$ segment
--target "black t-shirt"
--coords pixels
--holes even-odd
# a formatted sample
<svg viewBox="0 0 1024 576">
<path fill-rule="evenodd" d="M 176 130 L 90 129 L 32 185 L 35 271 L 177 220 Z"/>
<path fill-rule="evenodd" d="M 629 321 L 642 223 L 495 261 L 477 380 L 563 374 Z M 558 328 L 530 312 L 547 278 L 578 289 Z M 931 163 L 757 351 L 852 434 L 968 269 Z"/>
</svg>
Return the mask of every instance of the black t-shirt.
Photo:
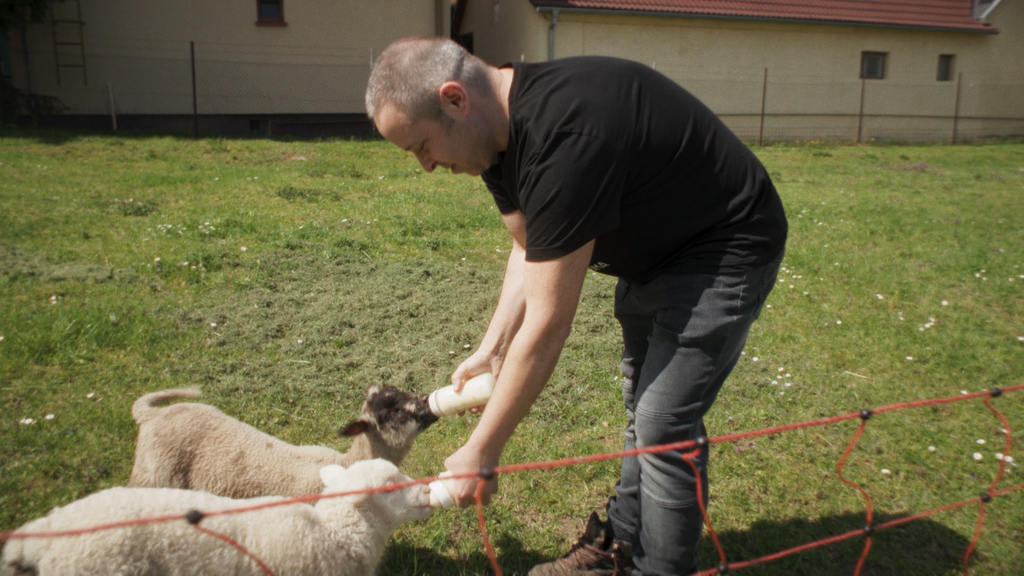
<svg viewBox="0 0 1024 576">
<path fill-rule="evenodd" d="M 542 261 L 565 256 L 596 238 L 591 269 L 643 283 L 662 273 L 722 273 L 746 271 L 768 263 L 782 252 L 788 228 L 781 201 L 766 171 L 754 154 L 702 103 L 676 83 L 647 66 L 627 60 L 592 56 L 567 58 L 540 63 L 513 63 L 514 76 L 509 95 L 510 119 L 508 148 L 482 175 L 502 214 L 521 211 L 526 221 L 526 260 Z"/>
</svg>

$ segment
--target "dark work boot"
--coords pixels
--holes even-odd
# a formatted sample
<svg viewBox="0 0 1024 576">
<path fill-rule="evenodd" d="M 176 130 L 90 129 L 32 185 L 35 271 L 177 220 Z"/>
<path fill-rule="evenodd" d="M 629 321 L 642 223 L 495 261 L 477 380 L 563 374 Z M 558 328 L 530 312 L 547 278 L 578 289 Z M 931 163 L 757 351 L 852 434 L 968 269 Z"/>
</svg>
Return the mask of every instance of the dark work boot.
<svg viewBox="0 0 1024 576">
<path fill-rule="evenodd" d="M 601 521 L 596 512 L 593 512 L 587 522 L 584 533 L 566 555 L 554 561 L 538 565 L 529 572 L 529 576 L 628 576 L 633 568 L 631 543 L 614 538 L 610 523 Z"/>
</svg>

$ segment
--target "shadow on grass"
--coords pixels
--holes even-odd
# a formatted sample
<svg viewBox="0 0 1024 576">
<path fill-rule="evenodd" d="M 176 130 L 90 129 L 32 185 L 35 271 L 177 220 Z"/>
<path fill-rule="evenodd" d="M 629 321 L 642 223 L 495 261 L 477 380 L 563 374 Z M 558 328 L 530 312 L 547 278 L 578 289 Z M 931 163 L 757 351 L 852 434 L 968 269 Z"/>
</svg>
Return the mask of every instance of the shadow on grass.
<svg viewBox="0 0 1024 576">
<path fill-rule="evenodd" d="M 456 576 L 486 574 L 494 574 L 481 539 L 479 549 L 464 557 L 460 556 L 448 557 L 436 551 L 427 548 L 411 546 L 404 543 L 394 543 L 388 547 L 376 572 L 377 576 L 406 576 L 433 575 Z M 492 544 L 498 553 L 500 566 L 504 575 L 509 576 L 520 574 L 524 575 L 536 564 L 549 561 L 548 557 L 524 548 L 520 539 L 512 535 L 492 534 Z"/>
<path fill-rule="evenodd" d="M 863 576 L 922 574 L 931 576 L 962 573 L 962 561 L 970 541 L 939 522 L 925 518 L 876 532 L 872 537 L 871 549 L 861 572 Z M 808 543 L 848 532 L 863 525 L 863 513 L 849 513 L 810 521 L 802 519 L 756 521 L 749 529 L 721 532 L 719 537 L 730 563 L 755 559 Z M 864 545 L 862 536 L 797 553 L 783 558 L 730 572 L 747 576 L 828 576 L 853 574 Z M 394 543 L 386 551 L 377 574 L 383 576 L 494 574 L 482 545 L 467 557 L 449 557 L 430 549 Z M 503 573 L 510 576 L 526 574 L 536 564 L 549 561 L 553 558 L 525 549 L 517 536 L 492 534 Z M 701 570 L 717 566 L 718 555 L 710 538 L 706 534 L 700 545 Z M 875 524 L 887 522 L 902 516 L 875 515 Z M 973 566 L 977 556 L 976 551 L 971 560 Z"/>
<path fill-rule="evenodd" d="M 925 518 L 876 532 L 872 535 L 870 551 L 861 572 L 861 576 L 919 574 L 936 575 L 961 573 L 963 557 L 969 545 L 968 539 L 937 521 Z M 748 529 L 720 532 L 719 538 L 729 563 L 752 560 L 816 541 L 856 530 L 864 525 L 864 514 L 859 512 L 825 517 L 813 521 L 800 518 L 756 521 Z M 859 536 L 798 553 L 734 572 L 751 576 L 773 576 L 853 574 L 866 540 Z M 701 569 L 717 566 L 718 553 L 707 534 L 700 544 Z M 877 525 L 906 516 L 876 514 L 872 523 Z"/>
<path fill-rule="evenodd" d="M 23 140 L 30 143 L 52 145 L 56 146 L 71 143 L 81 139 L 101 136 L 126 141 L 140 141 L 157 139 L 163 137 L 174 137 L 183 139 L 192 140 L 191 135 L 172 132 L 163 133 L 126 131 L 49 128 L 35 128 L 12 126 L 0 127 L 0 137 L 11 140 Z"/>
</svg>

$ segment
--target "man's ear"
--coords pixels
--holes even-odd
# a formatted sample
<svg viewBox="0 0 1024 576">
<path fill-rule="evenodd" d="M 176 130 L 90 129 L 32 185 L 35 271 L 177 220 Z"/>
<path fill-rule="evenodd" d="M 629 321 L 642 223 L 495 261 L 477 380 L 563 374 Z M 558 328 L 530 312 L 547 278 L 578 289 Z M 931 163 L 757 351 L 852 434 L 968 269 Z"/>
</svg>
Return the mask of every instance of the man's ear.
<svg viewBox="0 0 1024 576">
<path fill-rule="evenodd" d="M 439 87 L 438 91 L 441 107 L 445 114 L 454 119 L 467 116 L 470 108 L 468 93 L 463 85 L 455 81 L 446 81 Z"/>
</svg>

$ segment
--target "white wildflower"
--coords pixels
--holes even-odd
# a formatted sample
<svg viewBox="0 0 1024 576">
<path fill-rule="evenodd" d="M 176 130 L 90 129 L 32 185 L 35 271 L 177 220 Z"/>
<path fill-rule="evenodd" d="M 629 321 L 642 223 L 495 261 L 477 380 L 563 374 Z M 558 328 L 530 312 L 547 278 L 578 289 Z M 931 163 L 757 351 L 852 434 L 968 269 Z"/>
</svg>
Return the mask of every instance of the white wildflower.
<svg viewBox="0 0 1024 576">
<path fill-rule="evenodd" d="M 944 300 L 941 303 L 942 306 L 948 306 L 948 301 Z"/>
<path fill-rule="evenodd" d="M 928 446 L 928 451 L 933 452 L 937 451 L 936 450 L 936 447 L 934 446 Z"/>
<path fill-rule="evenodd" d="M 25 418 L 20 421 L 21 424 L 26 425 L 30 425 L 34 423 L 34 420 L 31 418 Z"/>
<path fill-rule="evenodd" d="M 979 439 L 975 442 L 980 445 L 983 445 L 987 442 L 983 439 Z"/>
<path fill-rule="evenodd" d="M 983 457 L 981 453 L 975 453 L 974 452 L 973 457 L 976 461 L 980 461 L 984 458 Z"/>
<path fill-rule="evenodd" d="M 891 473 L 890 470 L 882 468 L 880 472 L 884 475 L 888 475 Z"/>
<path fill-rule="evenodd" d="M 55 418 L 54 414 L 47 414 L 45 417 L 46 420 L 51 420 Z"/>
</svg>

